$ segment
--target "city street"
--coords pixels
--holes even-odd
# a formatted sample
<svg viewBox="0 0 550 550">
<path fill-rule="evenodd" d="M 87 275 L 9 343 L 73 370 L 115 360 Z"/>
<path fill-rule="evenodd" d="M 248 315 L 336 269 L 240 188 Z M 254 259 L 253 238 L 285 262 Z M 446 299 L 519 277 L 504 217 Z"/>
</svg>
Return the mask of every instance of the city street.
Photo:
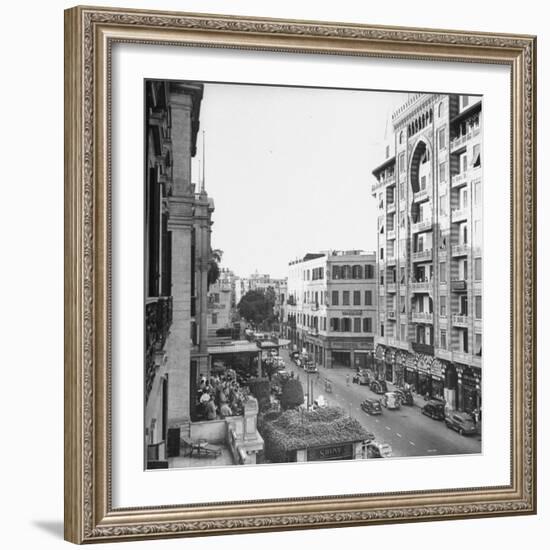
<svg viewBox="0 0 550 550">
<path fill-rule="evenodd" d="M 337 405 L 348 411 L 369 431 L 375 435 L 376 440 L 390 444 L 395 457 L 464 454 L 477 453 L 481 452 L 481 436 L 462 436 L 447 427 L 443 421 L 436 421 L 422 414 L 421 407 L 425 401 L 415 394 L 415 406 L 402 406 L 400 410 L 382 409 L 382 415 L 372 416 L 364 412 L 360 407 L 361 402 L 368 397 L 377 399 L 381 398 L 366 386 L 360 386 L 351 382 L 353 370 L 345 367 L 329 369 L 319 367 L 319 374 L 309 374 L 309 380 L 313 382 L 313 400 L 323 394 L 329 405 Z M 287 370 L 294 373 L 302 382 L 306 394 L 308 375 L 290 359 L 288 350 L 281 350 L 280 354 L 287 365 Z M 325 379 L 331 380 L 332 393 L 325 392 Z M 349 386 L 345 381 L 349 374 Z"/>
</svg>

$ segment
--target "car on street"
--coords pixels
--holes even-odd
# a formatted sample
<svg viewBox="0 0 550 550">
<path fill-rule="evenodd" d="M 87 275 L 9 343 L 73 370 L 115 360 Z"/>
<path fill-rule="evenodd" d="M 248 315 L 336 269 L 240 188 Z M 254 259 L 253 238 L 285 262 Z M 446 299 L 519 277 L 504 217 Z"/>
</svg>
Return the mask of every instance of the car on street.
<svg viewBox="0 0 550 550">
<path fill-rule="evenodd" d="M 377 394 L 383 394 L 387 392 L 388 391 L 387 386 L 385 380 L 372 380 L 370 383 L 370 390 Z"/>
<path fill-rule="evenodd" d="M 421 409 L 422 414 L 430 417 L 436 420 L 445 420 L 445 404 L 441 401 L 436 399 L 427 401 L 425 405 Z"/>
<path fill-rule="evenodd" d="M 387 458 L 392 456 L 393 452 L 391 447 L 389 444 L 373 440 L 369 442 L 366 446 L 366 452 L 367 458 Z"/>
<path fill-rule="evenodd" d="M 310 374 L 319 372 L 317 366 L 313 363 L 309 362 L 304 366 L 306 373 L 310 373 Z"/>
<path fill-rule="evenodd" d="M 401 408 L 401 401 L 399 395 L 395 392 L 386 392 L 383 396 L 381 400 L 382 405 L 388 409 L 393 410 L 397 410 Z"/>
<path fill-rule="evenodd" d="M 365 399 L 361 404 L 361 409 L 365 412 L 371 415 L 382 415 L 382 409 L 381 405 L 379 401 L 374 399 Z"/>
<path fill-rule="evenodd" d="M 461 435 L 472 435 L 477 433 L 477 427 L 475 423 L 470 414 L 465 412 L 453 411 L 445 417 L 445 423 L 448 428 L 453 429 Z"/>
</svg>

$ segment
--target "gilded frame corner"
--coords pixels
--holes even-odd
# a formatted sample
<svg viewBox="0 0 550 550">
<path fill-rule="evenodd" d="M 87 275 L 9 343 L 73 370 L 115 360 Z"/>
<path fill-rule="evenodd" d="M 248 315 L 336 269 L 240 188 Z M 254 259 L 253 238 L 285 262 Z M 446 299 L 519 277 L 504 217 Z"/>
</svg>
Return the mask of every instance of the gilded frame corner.
<svg viewBox="0 0 550 550">
<path fill-rule="evenodd" d="M 214 15 L 77 7 L 65 11 L 65 485 L 65 539 L 78 543 L 253 532 L 536 513 L 536 37 L 531 36 L 304 21 L 278 20 Z M 152 507 L 148 509 L 112 509 L 110 496 L 109 413 L 110 402 L 109 361 L 109 226 L 109 98 L 111 45 L 117 41 L 333 54 L 508 64 L 511 69 L 512 103 L 512 394 L 512 438 L 511 485 L 502 487 L 410 493 L 219 504 L 201 507 Z"/>
</svg>

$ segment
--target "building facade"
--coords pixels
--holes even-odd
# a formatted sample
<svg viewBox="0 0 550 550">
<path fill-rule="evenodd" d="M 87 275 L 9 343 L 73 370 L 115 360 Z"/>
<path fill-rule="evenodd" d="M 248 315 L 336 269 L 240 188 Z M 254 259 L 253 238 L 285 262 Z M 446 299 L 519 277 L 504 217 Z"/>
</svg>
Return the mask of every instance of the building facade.
<svg viewBox="0 0 550 550">
<path fill-rule="evenodd" d="M 207 277 L 210 253 L 211 220 L 214 207 L 202 186 L 200 190 L 191 180 L 191 160 L 195 153 L 203 85 L 149 80 L 146 84 L 146 141 L 145 282 L 145 437 L 148 450 L 147 459 L 163 460 L 170 454 L 169 433 L 178 434 L 173 444 L 179 446 L 179 430 L 188 430 L 192 410 L 195 405 L 196 384 L 200 372 L 206 372 L 208 363 L 207 350 Z"/>
<path fill-rule="evenodd" d="M 231 328 L 232 314 L 232 293 L 231 282 L 224 278 L 220 277 L 216 283 L 210 286 L 208 293 L 208 334 L 209 338 L 216 337 L 218 329 L 226 329 Z"/>
<path fill-rule="evenodd" d="M 307 255 L 303 258 L 289 263 L 285 335 L 296 350 L 308 352 L 317 364 L 329 368 L 336 366 L 367 368 L 373 365 L 374 337 L 377 321 L 376 303 L 375 254 L 355 251 L 331 251 Z"/>
<path fill-rule="evenodd" d="M 392 115 L 393 136 L 386 148 L 386 159 L 372 172 L 376 180 L 371 189 L 378 208 L 377 236 L 378 240 L 376 358 L 379 375 L 399 385 L 410 383 L 420 394 L 443 398 L 450 409 L 470 411 L 481 408 L 482 350 L 482 177 L 481 98 L 476 96 L 416 94 Z"/>
</svg>

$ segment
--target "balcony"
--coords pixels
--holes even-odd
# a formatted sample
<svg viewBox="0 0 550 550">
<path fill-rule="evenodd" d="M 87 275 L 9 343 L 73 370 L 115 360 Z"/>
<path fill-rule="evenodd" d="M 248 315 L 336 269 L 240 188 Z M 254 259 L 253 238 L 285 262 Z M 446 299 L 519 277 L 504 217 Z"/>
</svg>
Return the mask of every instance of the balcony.
<svg viewBox="0 0 550 550">
<path fill-rule="evenodd" d="M 432 221 L 430 218 L 429 220 L 425 220 L 417 222 L 412 224 L 412 231 L 413 233 L 425 231 L 428 231 L 432 229 Z"/>
<path fill-rule="evenodd" d="M 469 245 L 465 244 L 460 244 L 456 245 L 452 245 L 452 255 L 453 257 L 464 256 L 468 255 L 469 249 Z"/>
<path fill-rule="evenodd" d="M 413 202 L 421 202 L 425 201 L 429 199 L 429 194 L 426 188 L 413 194 Z"/>
<path fill-rule="evenodd" d="M 467 281 L 465 280 L 452 280 L 451 283 L 451 290 L 454 292 L 466 292 L 467 290 Z"/>
<path fill-rule="evenodd" d="M 424 281 L 422 282 L 415 282 L 411 283 L 411 290 L 416 293 L 425 293 L 430 291 L 432 285 L 430 281 Z"/>
<path fill-rule="evenodd" d="M 387 310 L 386 315 L 387 319 L 390 320 L 396 320 L 396 311 L 394 310 Z"/>
<path fill-rule="evenodd" d="M 425 312 L 412 312 L 411 317 L 413 322 L 418 323 L 433 323 L 433 313 Z"/>
<path fill-rule="evenodd" d="M 468 316 L 463 314 L 453 314 L 452 317 L 452 324 L 455 326 L 463 328 L 468 328 Z"/>
<path fill-rule="evenodd" d="M 451 183 L 451 187 L 454 188 L 458 188 L 463 186 L 467 183 L 468 179 L 469 172 L 467 170 L 466 172 L 462 172 L 452 176 Z"/>
<path fill-rule="evenodd" d="M 451 154 L 461 149 L 466 146 L 467 142 L 480 132 L 478 128 L 477 134 L 473 132 L 469 132 L 450 141 L 450 146 Z"/>
<path fill-rule="evenodd" d="M 388 240 L 392 240 L 396 238 L 396 234 L 394 229 L 387 231 L 387 238 Z M 389 261 L 389 258 L 388 259 Z"/>
<path fill-rule="evenodd" d="M 387 205 L 387 213 L 392 213 L 396 211 L 396 205 L 395 201 L 391 202 L 392 203 L 388 202 Z"/>
<path fill-rule="evenodd" d="M 396 293 L 396 283 L 388 283 L 387 286 L 387 292 L 390 293 Z"/>
<path fill-rule="evenodd" d="M 456 223 L 461 222 L 466 220 L 468 216 L 468 209 L 466 208 L 456 208 L 451 210 L 451 219 L 453 223 Z"/>
<path fill-rule="evenodd" d="M 413 351 L 427 355 L 434 355 L 434 346 L 428 344 L 416 342 L 411 342 L 411 346 L 413 350 Z"/>
<path fill-rule="evenodd" d="M 425 261 L 431 261 L 432 259 L 432 249 L 425 249 L 425 250 L 414 252 L 412 254 L 412 259 L 414 262 Z"/>
</svg>

